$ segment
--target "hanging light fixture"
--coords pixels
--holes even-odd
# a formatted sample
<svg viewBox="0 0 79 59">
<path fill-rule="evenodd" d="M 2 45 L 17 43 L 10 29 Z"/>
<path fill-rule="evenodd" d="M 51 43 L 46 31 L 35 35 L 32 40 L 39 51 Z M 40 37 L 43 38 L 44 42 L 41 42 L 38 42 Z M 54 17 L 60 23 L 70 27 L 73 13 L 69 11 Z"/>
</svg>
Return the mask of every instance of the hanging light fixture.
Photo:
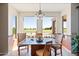
<svg viewBox="0 0 79 59">
<path fill-rule="evenodd" d="M 36 14 L 37 18 L 38 16 L 39 18 L 44 16 L 44 14 L 42 12 L 41 7 L 41 3 L 39 3 L 39 10 Z"/>
</svg>

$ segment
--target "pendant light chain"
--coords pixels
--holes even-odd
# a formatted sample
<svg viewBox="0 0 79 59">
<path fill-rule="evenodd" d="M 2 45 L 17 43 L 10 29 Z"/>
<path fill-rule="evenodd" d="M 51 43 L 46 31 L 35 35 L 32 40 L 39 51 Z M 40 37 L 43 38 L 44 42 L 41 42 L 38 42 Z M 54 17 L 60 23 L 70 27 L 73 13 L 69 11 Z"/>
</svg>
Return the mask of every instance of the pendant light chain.
<svg viewBox="0 0 79 59">
<path fill-rule="evenodd" d="M 41 3 L 39 3 L 39 10 L 41 10 Z"/>
</svg>

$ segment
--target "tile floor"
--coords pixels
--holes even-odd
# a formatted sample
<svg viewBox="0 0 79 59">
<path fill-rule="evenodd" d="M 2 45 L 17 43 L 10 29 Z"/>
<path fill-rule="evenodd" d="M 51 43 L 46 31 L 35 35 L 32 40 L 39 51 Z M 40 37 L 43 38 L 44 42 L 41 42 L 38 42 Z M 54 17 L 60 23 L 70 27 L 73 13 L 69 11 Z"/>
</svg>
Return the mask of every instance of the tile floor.
<svg viewBox="0 0 79 59">
<path fill-rule="evenodd" d="M 9 50 L 8 54 L 4 55 L 7 56 L 18 56 L 17 45 L 17 39 L 16 39 L 13 37 L 9 37 L 8 41 L 9 45 Z M 31 56 L 31 47 L 29 50 L 29 53 L 27 53 L 27 50 L 23 50 L 21 53 L 21 56 Z M 69 52 L 68 51 L 64 46 L 62 50 L 63 50 L 63 56 L 72 56 L 72 54 Z M 50 55 L 54 56 L 54 50 L 51 51 L 52 54 Z M 60 55 L 61 54 L 57 55 L 60 56 Z M 29 45 L 29 47 L 30 47 L 30 46 Z M 59 54 L 59 51 L 58 52 Z M 74 56 L 75 55 L 73 55 L 73 56 Z"/>
<path fill-rule="evenodd" d="M 21 56 L 31 56 L 31 49 L 30 47 L 29 52 L 28 54 L 27 50 L 22 50 L 21 52 Z M 6 56 L 18 56 L 18 54 L 17 49 L 12 51 L 9 51 L 8 55 L 7 53 Z M 63 46 L 63 56 L 71 56 L 71 52 L 70 54 Z M 54 56 L 54 50 L 52 50 L 51 53 L 52 56 Z M 60 54 L 56 56 L 61 56 L 61 54 Z M 57 52 L 59 53 L 59 49 Z"/>
</svg>

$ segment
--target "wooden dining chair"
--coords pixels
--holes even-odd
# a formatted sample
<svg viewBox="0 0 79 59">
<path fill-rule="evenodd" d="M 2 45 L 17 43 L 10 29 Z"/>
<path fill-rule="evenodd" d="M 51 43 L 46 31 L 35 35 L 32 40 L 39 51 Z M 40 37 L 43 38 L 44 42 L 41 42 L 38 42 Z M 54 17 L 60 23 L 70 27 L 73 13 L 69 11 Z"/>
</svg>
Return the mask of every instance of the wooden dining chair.
<svg viewBox="0 0 79 59">
<path fill-rule="evenodd" d="M 20 43 L 25 39 L 26 39 L 26 33 L 19 33 L 17 34 L 18 38 L 18 55 L 20 55 L 20 49 L 21 51 L 20 47 L 25 47 L 26 49 L 26 45 L 27 47 L 27 52 L 29 49 L 27 45 L 23 44 Z"/>
<path fill-rule="evenodd" d="M 62 48 L 63 40 L 65 36 L 62 34 L 57 34 L 57 36 L 56 41 L 57 39 L 56 44 L 53 44 L 52 46 L 53 50 L 54 48 L 55 56 L 57 55 L 57 50 L 61 49 L 60 50 L 61 55 L 62 57 Z"/>
<path fill-rule="evenodd" d="M 50 42 L 46 42 L 46 44 L 44 48 L 42 49 L 37 50 L 36 53 L 37 56 L 50 56 L 51 55 L 51 51 L 52 41 L 48 41 Z"/>
</svg>

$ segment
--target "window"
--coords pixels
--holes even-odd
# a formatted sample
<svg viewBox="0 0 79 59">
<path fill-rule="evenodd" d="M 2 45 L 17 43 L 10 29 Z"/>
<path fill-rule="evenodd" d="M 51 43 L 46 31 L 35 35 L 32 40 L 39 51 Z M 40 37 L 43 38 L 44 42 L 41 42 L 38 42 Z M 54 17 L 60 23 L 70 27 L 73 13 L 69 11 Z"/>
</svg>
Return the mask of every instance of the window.
<svg viewBox="0 0 79 59">
<path fill-rule="evenodd" d="M 43 37 L 51 37 L 52 31 L 52 21 L 53 17 L 43 17 Z"/>
<path fill-rule="evenodd" d="M 11 25 L 12 35 L 15 35 L 16 33 L 16 16 L 12 16 L 11 23 Z"/>
<path fill-rule="evenodd" d="M 37 20 L 36 17 L 28 16 L 30 17 L 24 17 L 24 32 L 25 32 L 27 37 L 35 37 L 37 24 Z"/>
</svg>

